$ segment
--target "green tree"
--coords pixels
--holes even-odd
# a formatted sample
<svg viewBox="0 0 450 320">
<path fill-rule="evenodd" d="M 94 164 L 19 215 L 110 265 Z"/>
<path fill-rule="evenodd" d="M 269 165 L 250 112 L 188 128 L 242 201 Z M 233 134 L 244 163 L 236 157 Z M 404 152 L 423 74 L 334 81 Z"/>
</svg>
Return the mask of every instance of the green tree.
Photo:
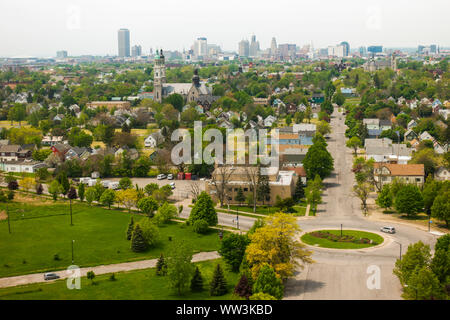
<svg viewBox="0 0 450 320">
<path fill-rule="evenodd" d="M 239 186 L 237 193 L 235 197 L 235 201 L 237 201 L 241 207 L 242 204 L 245 200 L 246 199 L 244 193 L 243 194 L 243 189 L 240 187 Z"/>
<path fill-rule="evenodd" d="M 221 242 L 220 247 L 218 251 L 220 255 L 224 258 L 225 261 L 230 267 L 233 272 L 238 272 L 241 264 L 244 257 L 245 251 L 247 247 L 250 242 L 247 235 L 241 235 L 233 233 L 225 235 Z"/>
<path fill-rule="evenodd" d="M 191 211 L 188 221 L 192 224 L 197 220 L 203 220 L 207 221 L 210 226 L 214 226 L 218 224 L 217 214 L 214 208 L 214 204 L 211 198 L 207 193 L 203 191 L 198 197 L 192 210 Z"/>
<path fill-rule="evenodd" d="M 445 295 L 443 290 L 436 275 L 426 266 L 416 267 L 409 280 L 407 285 L 404 289 L 403 298 L 411 300 L 429 300 L 444 299 Z"/>
<path fill-rule="evenodd" d="M 81 201 L 84 201 L 85 195 L 85 187 L 84 183 L 80 183 L 80 185 L 78 187 L 78 195 Z"/>
<path fill-rule="evenodd" d="M 159 276 L 166 276 L 167 274 L 167 264 L 165 260 L 164 256 L 161 252 L 160 256 L 157 261 L 156 268 L 156 275 Z"/>
<path fill-rule="evenodd" d="M 269 183 L 269 179 L 267 175 L 261 173 L 261 167 L 259 167 L 258 175 L 257 188 L 257 201 L 260 201 L 264 204 L 265 201 L 270 198 L 270 194 L 271 190 Z"/>
<path fill-rule="evenodd" d="M 49 192 L 52 196 L 54 201 L 56 201 L 58 196 L 61 192 L 62 188 L 58 180 L 53 180 L 50 185 L 48 189 Z"/>
<path fill-rule="evenodd" d="M 58 178 L 58 180 L 61 186 L 61 192 L 64 196 L 67 195 L 68 192 L 70 188 L 70 184 L 68 178 L 67 179 L 67 175 L 64 171 L 62 172 L 61 172 Z"/>
<path fill-rule="evenodd" d="M 351 148 L 354 150 L 354 154 L 356 157 L 357 153 L 358 147 L 362 147 L 362 143 L 360 139 L 357 137 L 355 136 L 351 138 L 346 142 L 346 146 L 349 148 Z"/>
<path fill-rule="evenodd" d="M 399 279 L 402 285 L 408 284 L 410 279 L 416 268 L 428 267 L 430 265 L 431 257 L 430 246 L 423 243 L 420 241 L 416 243 L 409 245 L 407 251 L 403 256 L 401 260 L 399 258 L 396 262 L 393 272 Z"/>
<path fill-rule="evenodd" d="M 102 194 L 100 198 L 100 201 L 103 205 L 108 206 L 109 209 L 111 209 L 111 205 L 113 205 L 115 201 L 116 197 L 115 191 L 110 189 L 106 189 Z"/>
<path fill-rule="evenodd" d="M 201 234 L 205 234 L 208 232 L 209 228 L 208 222 L 202 219 L 200 220 L 196 220 L 193 224 L 193 231 L 196 233 Z"/>
<path fill-rule="evenodd" d="M 282 299 L 284 287 L 280 278 L 278 278 L 275 272 L 272 267 L 267 264 L 265 264 L 260 270 L 257 278 L 254 284 L 253 289 L 253 293 L 265 293 L 270 295 L 278 299 L 278 300 Z"/>
<path fill-rule="evenodd" d="M 87 187 L 85 198 L 86 196 L 86 202 L 89 204 L 87 205 L 91 205 L 94 200 L 95 200 L 97 192 L 96 191 L 93 187 L 89 187 L 88 189 Z"/>
<path fill-rule="evenodd" d="M 373 190 L 373 185 L 367 182 L 358 182 L 357 184 L 353 186 L 353 192 L 361 201 L 361 207 L 363 211 L 364 215 L 366 215 L 368 211 L 367 204 L 367 200 L 369 196 L 369 195 Z"/>
<path fill-rule="evenodd" d="M 437 180 L 436 182 L 431 175 L 429 175 L 423 188 L 422 193 L 424 204 L 424 210 L 429 216 L 431 213 L 431 208 L 435 199 L 437 196 L 440 189 L 440 184 Z"/>
<path fill-rule="evenodd" d="M 148 218 L 143 218 L 138 224 L 142 231 L 143 236 L 149 248 L 150 247 L 154 247 L 157 243 L 159 241 L 160 235 L 158 227 L 155 224 L 152 220 Z"/>
<path fill-rule="evenodd" d="M 334 163 L 333 159 L 329 153 L 326 148 L 326 143 L 322 136 L 316 135 L 317 138 L 312 146 L 309 148 L 304 160 L 303 163 L 308 179 L 314 179 L 315 176 L 318 175 L 323 179 L 331 174 L 334 167 L 333 163 Z"/>
<path fill-rule="evenodd" d="M 295 188 L 293 197 L 294 201 L 298 202 L 305 197 L 305 187 L 301 178 L 302 177 L 298 177 Z"/>
<path fill-rule="evenodd" d="M 192 250 L 183 243 L 176 243 L 171 249 L 170 255 L 167 260 L 167 269 L 170 286 L 176 291 L 178 295 L 182 295 L 187 289 L 189 287 L 191 278 L 194 271 L 194 267 L 192 263 Z"/>
<path fill-rule="evenodd" d="M 191 280 L 191 286 L 190 284 L 191 291 L 195 292 L 199 292 L 203 291 L 203 278 L 200 271 L 198 267 L 196 267 L 194 274 Z"/>
<path fill-rule="evenodd" d="M 87 277 L 87 279 L 91 280 L 91 284 L 95 284 L 94 283 L 95 274 L 94 271 L 88 271 L 86 275 Z"/>
<path fill-rule="evenodd" d="M 314 213 L 315 214 L 317 209 L 317 205 L 321 202 L 321 196 L 322 182 L 319 175 L 316 175 L 315 179 L 314 180 L 310 180 L 307 182 L 307 186 L 305 190 L 305 193 L 307 201 Z"/>
<path fill-rule="evenodd" d="M 228 292 L 227 284 L 223 271 L 219 263 L 217 265 L 214 271 L 212 280 L 210 284 L 210 295 L 213 296 L 221 296 Z"/>
<path fill-rule="evenodd" d="M 162 206 L 158 208 L 158 211 L 156 215 L 155 214 L 155 219 L 158 223 L 159 224 L 167 223 L 172 219 L 176 218 L 178 215 L 178 211 L 176 207 L 177 206 L 172 205 L 167 202 L 165 202 Z"/>
<path fill-rule="evenodd" d="M 137 224 L 132 234 L 131 243 L 131 250 L 134 252 L 145 252 L 148 248 L 148 243 L 144 237 L 143 232 L 140 227 L 139 224 Z"/>
<path fill-rule="evenodd" d="M 444 221 L 446 222 L 447 229 L 449 227 L 450 215 L 450 201 L 449 203 L 450 195 L 450 191 L 446 191 L 445 193 L 438 195 L 435 199 L 431 208 L 431 216 Z"/>
<path fill-rule="evenodd" d="M 249 297 L 249 300 L 277 300 L 276 298 L 270 295 L 265 293 L 259 292 L 260 293 L 256 293 Z"/>
<path fill-rule="evenodd" d="M 134 220 L 132 216 L 128 225 L 126 233 L 127 239 L 127 240 L 131 240 L 133 231 L 134 231 Z"/>
<path fill-rule="evenodd" d="M 378 196 L 376 200 L 377 205 L 381 207 L 382 208 L 389 208 L 392 206 L 393 202 L 393 200 L 390 186 L 391 185 L 387 184 L 383 186 L 381 191 L 378 194 Z"/>
<path fill-rule="evenodd" d="M 408 215 L 415 215 L 423 209 L 423 200 L 422 195 L 418 187 L 414 185 L 409 184 L 402 187 L 398 192 L 396 196 L 394 201 L 395 209 L 400 213 L 404 213 Z"/>
<path fill-rule="evenodd" d="M 147 184 L 144 188 L 145 193 L 149 196 L 152 196 L 153 192 L 159 189 L 159 185 L 155 183 L 149 183 L 151 184 Z"/>
<path fill-rule="evenodd" d="M 125 190 L 133 187 L 133 184 L 130 178 L 126 177 L 124 177 L 119 180 L 119 187 L 123 190 Z"/>
<path fill-rule="evenodd" d="M 153 217 L 154 213 L 158 208 L 158 204 L 155 199 L 154 199 L 151 197 L 144 197 L 138 201 L 137 207 L 144 213 L 150 217 Z"/>
</svg>

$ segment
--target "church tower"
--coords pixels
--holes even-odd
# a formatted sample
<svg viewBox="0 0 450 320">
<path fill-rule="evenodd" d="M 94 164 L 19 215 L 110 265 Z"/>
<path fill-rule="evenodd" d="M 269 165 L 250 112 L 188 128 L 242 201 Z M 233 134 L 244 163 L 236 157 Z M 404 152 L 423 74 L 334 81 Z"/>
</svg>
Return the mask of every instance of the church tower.
<svg viewBox="0 0 450 320">
<path fill-rule="evenodd" d="M 160 103 L 162 102 L 163 96 L 163 86 L 166 82 L 165 62 L 165 58 L 163 54 L 163 50 L 161 49 L 160 51 L 156 51 L 154 66 L 154 100 Z"/>
</svg>

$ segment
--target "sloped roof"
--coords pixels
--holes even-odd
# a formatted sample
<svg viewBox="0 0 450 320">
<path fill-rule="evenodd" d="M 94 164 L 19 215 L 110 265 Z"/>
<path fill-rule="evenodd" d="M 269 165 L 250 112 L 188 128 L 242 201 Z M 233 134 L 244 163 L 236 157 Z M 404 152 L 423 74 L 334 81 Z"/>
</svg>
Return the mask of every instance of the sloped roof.
<svg viewBox="0 0 450 320">
<path fill-rule="evenodd" d="M 386 167 L 390 172 L 392 177 L 393 176 L 424 176 L 425 174 L 424 168 L 424 164 L 391 164 L 379 163 L 375 163 L 375 168 L 377 168 Z"/>
</svg>

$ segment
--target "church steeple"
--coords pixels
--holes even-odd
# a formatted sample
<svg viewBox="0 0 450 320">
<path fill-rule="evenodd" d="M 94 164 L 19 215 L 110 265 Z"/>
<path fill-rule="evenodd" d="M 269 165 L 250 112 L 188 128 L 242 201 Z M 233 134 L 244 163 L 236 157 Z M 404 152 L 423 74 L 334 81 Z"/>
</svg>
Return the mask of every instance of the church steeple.
<svg viewBox="0 0 450 320">
<path fill-rule="evenodd" d="M 154 64 L 154 98 L 156 101 L 161 103 L 163 98 L 163 86 L 166 82 L 165 59 L 163 54 L 163 50 L 161 49 L 160 51 L 156 50 L 156 52 Z"/>
</svg>

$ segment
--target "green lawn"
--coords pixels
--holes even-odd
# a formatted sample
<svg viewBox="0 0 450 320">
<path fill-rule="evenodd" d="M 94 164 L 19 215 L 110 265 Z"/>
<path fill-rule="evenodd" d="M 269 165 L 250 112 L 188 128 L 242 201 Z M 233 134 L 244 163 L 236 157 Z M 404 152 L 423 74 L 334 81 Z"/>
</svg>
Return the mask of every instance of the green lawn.
<svg viewBox="0 0 450 320">
<path fill-rule="evenodd" d="M 81 266 L 89 266 L 155 258 L 165 251 L 169 243 L 169 236 L 174 241 L 183 241 L 193 248 L 194 252 L 213 251 L 218 249 L 220 241 L 217 234 L 217 230 L 211 230 L 207 235 L 199 235 L 193 232 L 191 228 L 182 223 L 171 223 L 160 227 L 160 241 L 157 246 L 144 253 L 133 253 L 130 248 L 130 241 L 126 240 L 126 230 L 132 214 L 117 210 L 109 210 L 99 207 L 79 203 L 73 204 L 73 218 L 74 226 L 70 226 L 69 204 L 59 200 L 56 204 L 49 201 L 44 205 L 38 205 L 23 203 L 17 203 L 9 204 L 12 234 L 9 234 L 7 220 L 0 221 L 0 277 L 63 269 L 72 264 L 71 257 L 71 244 L 74 239 L 74 264 Z M 147 218 L 134 213 L 135 221 Z M 5 210 L 5 204 L 0 204 L 0 212 Z M 54 259 L 55 254 L 59 256 L 60 261 Z"/>
<path fill-rule="evenodd" d="M 204 291 L 197 293 L 188 292 L 181 296 L 176 295 L 169 286 L 167 277 L 155 276 L 155 268 L 115 274 L 116 280 L 111 282 L 109 274 L 96 276 L 94 280 L 94 286 L 89 280 L 84 277 L 81 280 L 81 290 L 74 289 L 72 290 L 67 289 L 66 280 L 59 280 L 54 282 L 37 284 L 0 289 L 0 300 L 69 300 L 73 299 L 90 300 L 102 299 L 107 300 L 145 299 L 150 300 L 174 300 L 181 299 L 186 300 L 195 299 L 199 300 L 216 299 L 233 299 L 232 294 L 235 285 L 238 281 L 238 274 L 228 271 L 223 261 L 217 260 L 207 261 L 196 263 L 202 274 L 204 281 Z M 209 294 L 209 284 L 211 280 L 214 269 L 218 262 L 220 263 L 225 274 L 229 290 L 227 294 L 219 297 L 211 297 Z"/>
<path fill-rule="evenodd" d="M 381 244 L 384 240 L 383 237 L 376 234 L 367 232 L 351 230 L 343 230 L 343 236 L 352 236 L 358 239 L 361 238 L 367 238 L 376 242 L 376 244 L 364 243 L 340 242 L 330 240 L 313 236 L 311 233 L 307 233 L 302 236 L 301 239 L 304 243 L 311 245 L 325 248 L 348 249 L 357 249 L 370 247 Z M 332 234 L 340 236 L 340 230 L 322 230 L 320 231 L 328 232 Z"/>
<path fill-rule="evenodd" d="M 271 206 L 258 206 L 257 205 L 255 214 L 260 214 L 267 215 L 275 213 L 280 211 L 279 208 Z M 244 206 L 230 205 L 230 213 L 236 212 L 237 209 L 240 212 L 253 213 L 253 207 L 248 206 Z M 304 216 L 306 211 L 306 207 L 296 206 L 292 207 L 296 210 L 296 216 Z M 223 212 L 227 212 L 228 206 L 223 206 L 225 207 L 222 207 Z"/>
</svg>

